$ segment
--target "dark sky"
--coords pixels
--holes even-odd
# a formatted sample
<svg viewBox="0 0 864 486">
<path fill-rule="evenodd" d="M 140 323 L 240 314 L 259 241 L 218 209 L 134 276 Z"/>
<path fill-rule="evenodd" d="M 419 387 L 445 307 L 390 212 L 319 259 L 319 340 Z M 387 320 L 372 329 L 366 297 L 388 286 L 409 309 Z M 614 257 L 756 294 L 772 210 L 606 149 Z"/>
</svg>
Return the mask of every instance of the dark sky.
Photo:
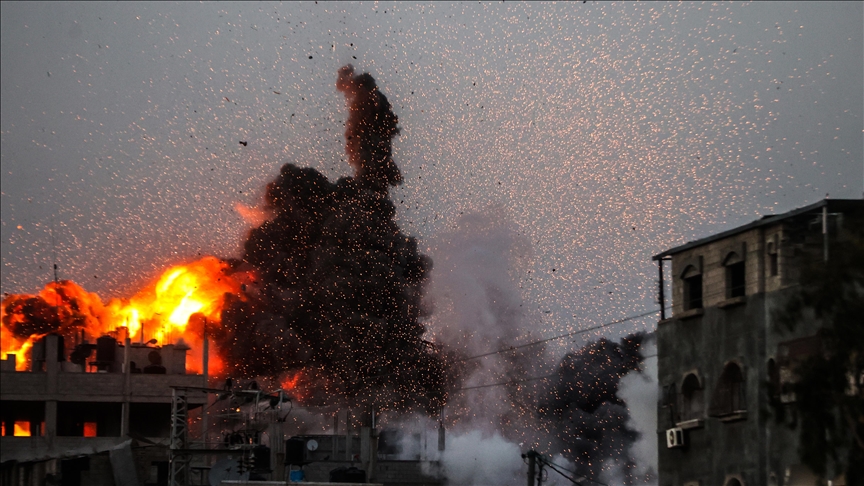
<svg viewBox="0 0 864 486">
<path fill-rule="evenodd" d="M 653 3 L 360 3 L 108 3 L 2 2 L 2 153 L 2 292 L 34 292 L 51 278 L 53 223 L 60 277 L 73 279 L 104 297 L 127 295 L 170 264 L 210 254 L 235 257 L 248 226 L 236 209 L 260 204 L 263 186 L 286 161 L 317 168 L 333 179 L 350 173 L 343 151 L 344 100 L 335 88 L 336 71 L 347 62 L 373 75 L 393 105 L 403 131 L 395 140 L 395 157 L 406 183 L 394 192 L 401 226 L 425 246 L 456 230 L 460 215 L 481 212 L 503 219 L 522 239 L 518 264 L 506 261 L 532 316 L 549 334 L 592 325 L 654 309 L 656 269 L 649 256 L 686 241 L 829 197 L 861 198 L 864 184 L 862 125 L 864 81 L 864 7 L 861 2 Z M 629 323 L 629 329 L 653 325 L 653 317 Z"/>
</svg>

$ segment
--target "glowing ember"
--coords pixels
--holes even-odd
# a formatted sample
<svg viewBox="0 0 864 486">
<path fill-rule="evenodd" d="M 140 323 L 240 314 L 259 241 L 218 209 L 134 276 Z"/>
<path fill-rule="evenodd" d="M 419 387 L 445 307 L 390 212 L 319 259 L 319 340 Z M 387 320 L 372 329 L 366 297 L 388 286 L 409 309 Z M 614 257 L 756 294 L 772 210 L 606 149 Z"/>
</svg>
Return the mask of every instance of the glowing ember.
<svg viewBox="0 0 864 486">
<path fill-rule="evenodd" d="M 219 326 L 225 293 L 229 293 L 242 297 L 241 285 L 236 276 L 227 275 L 229 264 L 209 255 L 190 264 L 173 266 L 164 272 L 160 278 L 128 299 L 113 299 L 105 306 L 96 294 L 89 293 L 71 281 L 50 282 L 38 295 L 10 295 L 2 302 L 2 324 L 0 328 L 0 351 L 4 356 L 11 353 L 18 355 L 16 369 L 23 370 L 28 368 L 28 352 L 34 342 L 50 332 L 56 332 L 69 337 L 77 337 L 82 331 L 91 340 L 105 334 L 113 333 L 119 338 L 126 336 L 139 343 L 153 340 L 160 345 L 181 342 L 192 346 L 192 355 L 187 361 L 187 371 L 200 372 L 204 327 Z M 210 356 L 210 373 L 218 374 L 222 368 L 222 360 L 217 356 Z"/>
</svg>

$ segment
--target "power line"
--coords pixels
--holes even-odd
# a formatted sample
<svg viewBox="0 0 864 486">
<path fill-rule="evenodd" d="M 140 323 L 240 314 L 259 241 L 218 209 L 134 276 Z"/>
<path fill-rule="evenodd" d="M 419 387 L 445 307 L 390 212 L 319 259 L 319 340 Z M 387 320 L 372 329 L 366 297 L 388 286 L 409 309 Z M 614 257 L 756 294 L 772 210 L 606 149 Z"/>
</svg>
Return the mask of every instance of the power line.
<svg viewBox="0 0 864 486">
<path fill-rule="evenodd" d="M 455 391 L 471 390 L 476 389 L 508 385 L 518 384 L 550 378 L 558 376 L 555 372 L 551 374 L 537 377 L 533 377 L 521 380 L 511 380 L 503 382 L 494 383 L 460 388 Z M 653 357 L 657 357 L 657 353 L 649 355 L 642 355 L 643 360 L 648 359 Z"/>
<path fill-rule="evenodd" d="M 575 477 L 578 474 L 574 471 L 571 471 L 563 467 L 564 466 L 557 465 L 549 461 L 545 456 L 538 454 L 540 462 L 548 466 L 553 470 L 570 481 L 581 486 L 582 483 L 563 473 L 565 472 L 569 473 Z M 608 486 L 607 484 L 591 479 L 587 477 L 583 476 L 582 479 L 597 484 L 601 486 Z"/>
<path fill-rule="evenodd" d="M 557 376 L 556 374 L 552 374 L 543 376 L 529 378 L 522 380 L 512 380 L 503 382 L 481 385 L 459 388 L 458 391 L 464 390 L 468 390 L 491 387 L 507 385 L 516 384 L 539 380 L 547 378 L 551 378 Z"/>
<path fill-rule="evenodd" d="M 581 486 L 582 486 L 582 484 L 576 480 L 569 476 L 568 476 L 561 471 L 556 468 L 556 466 L 549 462 L 544 459 L 543 462 L 551 469 L 560 475 L 574 484 Z"/>
<path fill-rule="evenodd" d="M 609 322 L 585 329 L 531 342 L 517 346 L 512 346 L 494 351 L 462 359 L 462 361 L 468 361 L 497 354 L 514 351 L 520 349 L 551 341 L 565 338 L 581 334 L 608 326 L 625 322 L 655 314 L 660 311 L 659 309 L 643 313 L 638 315 L 630 316 L 614 321 Z"/>
</svg>

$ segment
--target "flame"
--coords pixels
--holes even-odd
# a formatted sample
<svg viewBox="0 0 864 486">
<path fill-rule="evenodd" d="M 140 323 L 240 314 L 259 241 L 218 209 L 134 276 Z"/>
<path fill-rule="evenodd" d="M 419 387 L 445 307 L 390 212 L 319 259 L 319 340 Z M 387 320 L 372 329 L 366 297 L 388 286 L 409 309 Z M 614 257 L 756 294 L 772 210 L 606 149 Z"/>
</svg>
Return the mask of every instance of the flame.
<svg viewBox="0 0 864 486">
<path fill-rule="evenodd" d="M 243 296 L 239 279 L 227 274 L 228 264 L 210 255 L 191 263 L 173 266 L 162 273 L 160 277 L 128 299 L 113 299 L 104 306 L 97 294 L 89 293 L 72 281 L 51 282 L 37 295 L 11 295 L 4 299 L 0 311 L 0 354 L 17 354 L 16 369 L 23 370 L 28 368 L 27 355 L 34 342 L 50 332 L 55 332 L 71 337 L 77 337 L 82 331 L 92 339 L 112 332 L 119 338 L 127 336 L 134 342 L 154 340 L 159 344 L 185 344 L 191 346 L 191 355 L 187 357 L 187 372 L 201 372 L 204 330 L 219 326 L 226 293 Z M 223 368 L 223 362 L 214 352 L 209 357 L 209 372 L 217 376 Z"/>
<path fill-rule="evenodd" d="M 31 437 L 31 431 L 30 422 L 26 421 L 15 421 L 14 424 L 14 433 L 13 431 L 15 437 Z"/>
<path fill-rule="evenodd" d="M 97 422 L 85 422 L 83 425 L 83 437 L 97 437 Z"/>
<path fill-rule="evenodd" d="M 299 391 L 302 387 L 301 381 L 304 381 L 304 375 L 299 371 L 286 374 L 284 378 L 281 381 L 281 388 L 291 397 L 296 400 L 302 400 L 304 394 Z"/>
</svg>

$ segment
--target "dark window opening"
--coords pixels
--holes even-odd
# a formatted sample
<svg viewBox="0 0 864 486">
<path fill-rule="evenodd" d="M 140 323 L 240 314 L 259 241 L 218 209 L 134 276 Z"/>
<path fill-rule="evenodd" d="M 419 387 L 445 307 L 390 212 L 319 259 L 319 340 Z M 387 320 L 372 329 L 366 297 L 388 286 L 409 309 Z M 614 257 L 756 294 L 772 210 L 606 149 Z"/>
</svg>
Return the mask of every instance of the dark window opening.
<svg viewBox="0 0 864 486">
<path fill-rule="evenodd" d="M 684 304 L 685 310 L 697 309 L 703 307 L 702 297 L 703 293 L 702 284 L 702 275 L 700 274 L 684 278 Z"/>
<path fill-rule="evenodd" d="M 745 265 L 743 261 L 736 263 L 727 265 L 726 268 L 727 292 L 727 298 L 741 297 L 745 295 Z"/>
<path fill-rule="evenodd" d="M 769 253 L 769 268 L 770 276 L 778 276 L 778 255 L 775 251 L 775 253 Z"/>
<path fill-rule="evenodd" d="M 724 368 L 713 396 L 710 411 L 710 415 L 716 417 L 720 417 L 744 411 L 746 410 L 744 376 L 740 367 L 734 363 L 728 363 Z"/>
<path fill-rule="evenodd" d="M 166 403 L 131 403 L 129 411 L 129 426 L 130 434 L 144 437 L 157 438 L 162 438 L 169 437 L 170 433 L 171 419 L 171 405 Z"/>
<path fill-rule="evenodd" d="M 742 486 L 742 483 L 736 478 L 731 478 L 726 484 L 726 486 Z"/>
<path fill-rule="evenodd" d="M 0 433 L 4 436 L 28 437 L 33 436 L 40 436 L 44 435 L 45 407 L 45 403 L 40 401 L 18 401 L 12 400 L 8 401 L 4 400 L 0 409 Z"/>
<path fill-rule="evenodd" d="M 678 413 L 677 411 L 679 407 L 677 402 L 676 385 L 673 383 L 663 388 L 662 407 L 668 409 L 668 417 L 669 427 L 673 426 L 677 421 Z"/>
<path fill-rule="evenodd" d="M 703 394 L 703 390 L 698 378 L 692 373 L 687 375 L 681 387 L 681 403 L 679 421 L 687 421 L 702 418 L 704 409 Z"/>
<path fill-rule="evenodd" d="M 61 461 L 60 465 L 61 475 L 61 486 L 79 486 L 82 484 L 81 473 L 90 470 L 90 462 L 89 457 L 79 457 L 81 458 L 66 459 Z"/>
<path fill-rule="evenodd" d="M 57 436 L 87 437 L 119 437 L 121 433 L 122 404 L 118 403 L 98 402 L 58 402 L 57 409 Z"/>
</svg>

